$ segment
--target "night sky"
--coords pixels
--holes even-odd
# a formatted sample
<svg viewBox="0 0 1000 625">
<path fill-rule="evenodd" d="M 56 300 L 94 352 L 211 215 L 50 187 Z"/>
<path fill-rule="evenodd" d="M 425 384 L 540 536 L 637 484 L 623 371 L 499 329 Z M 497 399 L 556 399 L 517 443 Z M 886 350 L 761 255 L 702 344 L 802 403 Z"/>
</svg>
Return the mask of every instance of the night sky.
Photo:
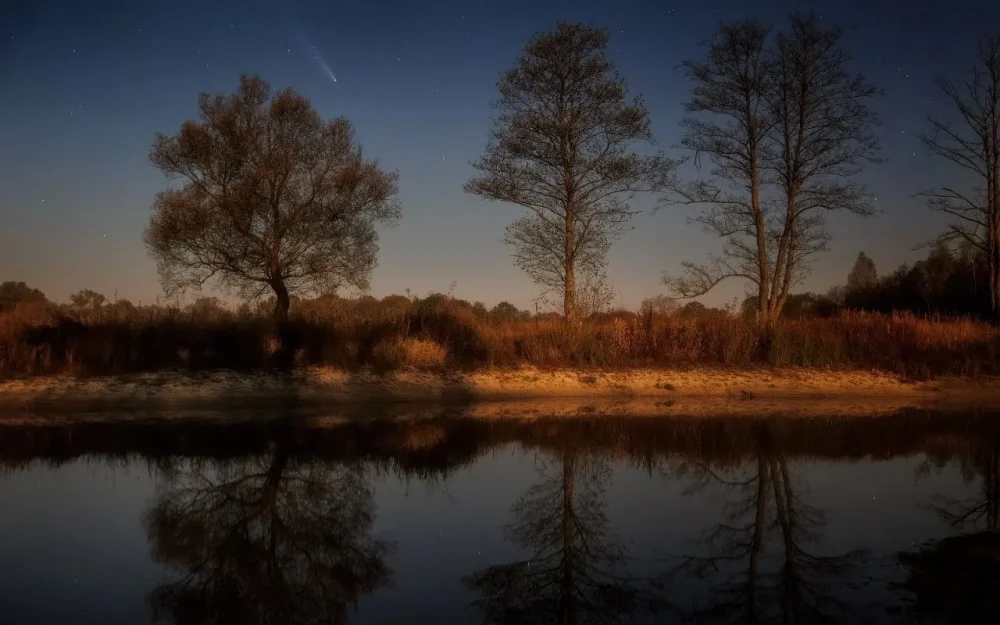
<svg viewBox="0 0 1000 625">
<path fill-rule="evenodd" d="M 1000 4 L 993 2 L 784 2 L 552 1 L 538 0 L 315 2 L 236 1 L 112 2 L 95 1 L 13 2 L 0 7 L 0 280 L 23 280 L 59 301 L 82 287 L 148 304 L 162 293 L 140 238 L 155 193 L 166 185 L 146 157 L 155 132 L 175 133 L 183 120 L 195 117 L 198 92 L 233 91 L 240 73 L 257 73 L 276 87 L 294 86 L 327 118 L 347 116 L 367 154 L 399 172 L 403 220 L 382 236 L 379 265 L 372 278 L 372 294 L 445 292 L 454 280 L 456 296 L 492 304 L 505 299 L 527 309 L 537 290 L 512 263 L 509 249 L 501 243 L 504 227 L 521 213 L 517 206 L 484 202 L 461 191 L 485 145 L 498 74 L 513 63 L 530 34 L 561 21 L 582 21 L 611 28 L 610 54 L 634 90 L 644 94 L 659 147 L 674 157 L 688 84 L 678 68 L 679 61 L 698 55 L 698 45 L 723 21 L 754 16 L 780 25 L 790 11 L 813 9 L 828 22 L 842 25 L 858 68 L 885 91 L 879 102 L 884 164 L 871 166 L 864 175 L 884 214 L 868 220 L 844 215 L 831 218 L 832 245 L 803 289 L 822 291 L 844 279 L 859 250 L 867 251 L 883 273 L 925 254 L 912 248 L 939 232 L 942 222 L 911 195 L 924 187 L 956 180 L 953 168 L 927 155 L 916 139 L 927 115 L 942 106 L 931 79 L 938 73 L 956 74 L 971 66 L 976 37 L 1000 26 Z M 635 308 L 644 297 L 661 293 L 660 272 L 677 270 L 680 259 L 701 260 L 720 243 L 686 222 L 691 209 L 675 208 L 651 213 L 655 198 L 639 197 L 633 206 L 645 211 L 611 251 L 609 277 L 620 294 L 617 304 Z M 734 280 L 702 300 L 715 306 L 743 295 L 744 285 Z"/>
</svg>

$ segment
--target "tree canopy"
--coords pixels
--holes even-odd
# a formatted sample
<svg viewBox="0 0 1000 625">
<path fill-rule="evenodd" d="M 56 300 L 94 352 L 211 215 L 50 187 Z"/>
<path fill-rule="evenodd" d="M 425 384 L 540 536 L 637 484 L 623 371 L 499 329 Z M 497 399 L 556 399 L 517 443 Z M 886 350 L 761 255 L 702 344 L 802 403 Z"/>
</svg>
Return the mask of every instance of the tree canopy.
<svg viewBox="0 0 1000 625">
<path fill-rule="evenodd" d="M 673 293 L 686 298 L 702 295 L 727 278 L 743 278 L 756 286 L 759 320 L 772 324 L 779 316 L 793 288 L 804 280 L 816 254 L 826 249 L 829 237 L 825 227 L 825 214 L 835 210 L 870 216 L 874 211 L 873 199 L 863 186 L 851 180 L 867 163 L 876 162 L 879 144 L 873 132 L 878 120 L 870 103 L 879 90 L 863 76 L 850 72 L 851 58 L 843 46 L 841 29 L 823 27 L 815 15 L 793 14 L 786 29 L 771 39 L 768 27 L 752 20 L 723 26 L 708 44 L 704 58 L 684 64 L 694 84 L 687 110 L 708 115 L 686 119 L 683 145 L 699 156 L 705 153 L 714 166 L 707 179 L 678 183 L 665 200 L 669 203 L 701 204 L 706 208 L 695 220 L 725 241 L 721 254 L 712 255 L 705 264 L 685 262 L 680 276 L 664 276 Z"/>
<path fill-rule="evenodd" d="M 543 296 L 554 293 L 561 297 L 565 316 L 572 319 L 577 314 L 580 277 L 600 281 L 610 246 L 634 214 L 628 202 L 635 192 L 663 187 L 675 164 L 661 154 L 643 157 L 631 150 L 633 142 L 652 142 L 648 113 L 640 96 L 628 99 L 628 85 L 606 54 L 609 32 L 582 25 L 561 23 L 553 30 L 542 32 L 531 38 L 515 65 L 500 76 L 494 124 L 485 155 L 472 164 L 478 172 L 465 186 L 466 191 L 490 200 L 519 204 L 530 211 L 508 227 L 504 241 L 514 246 L 515 262 L 543 289 Z"/>
<path fill-rule="evenodd" d="M 26 303 L 43 303 L 47 301 L 45 296 L 40 290 L 29 287 L 23 282 L 6 281 L 0 284 L 0 312 L 6 312 L 14 310 L 19 304 Z"/>
<path fill-rule="evenodd" d="M 281 323 L 287 316 L 291 293 L 331 292 L 340 287 L 366 288 L 378 252 L 376 226 L 393 223 L 398 217 L 397 174 L 381 170 L 377 161 L 366 159 L 347 119 L 322 120 L 308 100 L 290 89 L 276 92 L 258 76 L 242 76 L 236 93 L 199 96 L 199 121 L 185 121 L 176 135 L 157 135 L 149 156 L 153 165 L 182 185 L 157 194 L 144 238 L 168 294 L 211 281 L 252 300 L 270 291 L 275 295 L 275 319 Z"/>
</svg>

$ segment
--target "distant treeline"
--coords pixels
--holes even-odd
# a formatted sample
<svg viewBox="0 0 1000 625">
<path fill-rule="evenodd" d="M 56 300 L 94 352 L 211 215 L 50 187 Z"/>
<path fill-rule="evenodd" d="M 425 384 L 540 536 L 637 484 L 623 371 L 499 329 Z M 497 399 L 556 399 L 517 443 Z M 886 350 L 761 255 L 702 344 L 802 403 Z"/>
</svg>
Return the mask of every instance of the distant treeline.
<svg viewBox="0 0 1000 625">
<path fill-rule="evenodd" d="M 964 317 L 987 320 L 991 315 L 989 272 L 985 255 L 970 247 L 954 248 L 941 243 L 930 248 L 926 258 L 911 265 L 903 264 L 889 274 L 879 275 L 873 262 L 863 251 L 859 256 L 845 284 L 833 287 L 826 294 L 802 293 L 790 295 L 782 312 L 782 319 L 799 319 L 813 317 L 829 317 L 846 310 L 885 313 L 910 313 L 917 316 L 935 318 L 949 318 Z M 752 315 L 756 309 L 756 297 L 750 297 L 743 302 L 743 311 Z"/>
</svg>

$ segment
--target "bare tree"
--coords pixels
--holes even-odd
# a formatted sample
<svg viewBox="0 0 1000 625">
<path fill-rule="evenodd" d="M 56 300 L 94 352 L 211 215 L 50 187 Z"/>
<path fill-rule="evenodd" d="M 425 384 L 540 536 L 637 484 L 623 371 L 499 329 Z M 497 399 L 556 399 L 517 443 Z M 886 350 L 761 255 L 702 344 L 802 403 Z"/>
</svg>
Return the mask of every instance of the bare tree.
<svg viewBox="0 0 1000 625">
<path fill-rule="evenodd" d="M 790 32 L 778 34 L 774 65 L 774 83 L 768 91 L 770 108 L 776 121 L 770 132 L 773 154 L 766 167 L 780 191 L 779 196 L 784 206 L 784 213 L 772 236 L 776 238 L 776 254 L 769 306 L 771 320 L 777 318 L 792 288 L 807 276 L 812 255 L 825 250 L 829 237 L 824 227 L 825 212 L 840 210 L 863 216 L 872 215 L 875 211 L 873 199 L 863 186 L 850 181 L 868 163 L 878 162 L 879 143 L 873 132 L 879 120 L 869 104 L 880 91 L 862 75 L 848 72 L 852 57 L 841 46 L 842 31 L 838 28 L 823 29 L 815 15 L 794 14 L 790 19 Z"/>
<path fill-rule="evenodd" d="M 972 174 L 976 185 L 970 189 L 951 186 L 922 192 L 930 209 L 950 215 L 954 220 L 939 240 L 949 242 L 957 240 L 972 245 L 986 256 L 989 270 L 991 309 L 995 317 L 1000 317 L 1000 33 L 980 40 L 975 66 L 965 80 L 957 81 L 941 78 L 936 82 L 947 98 L 953 115 L 949 119 L 930 117 L 930 131 L 919 138 L 932 154 L 942 157 Z"/>
<path fill-rule="evenodd" d="M 648 113 L 640 97 L 627 101 L 627 84 L 604 53 L 609 37 L 606 31 L 575 24 L 559 24 L 555 30 L 534 35 L 514 67 L 502 74 L 498 84 L 500 99 L 494 104 L 498 112 L 485 155 L 473 163 L 479 173 L 464 186 L 466 191 L 488 199 L 520 204 L 530 211 L 508 227 L 505 241 L 515 247 L 515 261 L 543 290 L 561 292 L 566 319 L 576 317 L 577 274 L 601 275 L 609 247 L 633 214 L 628 201 L 636 192 L 661 188 L 675 165 L 661 154 L 643 157 L 630 150 L 635 141 L 652 142 Z"/>
<path fill-rule="evenodd" d="M 289 89 L 275 93 L 260 77 L 242 76 L 236 94 L 199 97 L 200 121 L 186 121 L 175 136 L 157 135 L 150 153 L 151 162 L 169 177 L 182 180 L 184 186 L 158 193 L 144 238 L 168 293 L 202 285 L 211 279 L 247 298 L 257 298 L 271 289 L 275 297 L 274 319 L 279 323 L 286 321 L 291 293 L 329 292 L 343 285 L 365 288 L 377 254 L 377 225 L 393 223 L 398 217 L 396 174 L 380 170 L 377 161 L 365 160 L 347 119 L 323 122 L 308 100 Z"/>
<path fill-rule="evenodd" d="M 726 277 L 742 276 L 758 285 L 759 315 L 766 315 L 771 287 L 771 269 L 768 230 L 772 205 L 764 201 L 761 189 L 768 132 L 773 124 L 765 97 L 769 60 L 766 48 L 769 28 L 758 21 L 743 21 L 721 27 L 709 44 L 705 59 L 683 63 L 688 76 L 695 84 L 686 107 L 689 113 L 712 113 L 711 119 L 688 117 L 681 122 L 686 131 L 681 146 L 694 152 L 697 164 L 704 153 L 712 163 L 711 179 L 677 184 L 667 203 L 706 204 L 707 208 L 694 220 L 709 232 L 726 239 L 722 255 L 712 257 L 707 265 L 684 262 L 681 277 L 665 276 L 665 283 L 680 297 L 694 297 L 705 293 Z"/>
<path fill-rule="evenodd" d="M 709 203 L 711 207 L 697 219 L 710 231 L 727 239 L 721 255 L 712 257 L 707 265 L 685 263 L 681 276 L 664 278 L 675 294 L 693 298 L 710 290 L 727 277 L 745 278 L 757 286 L 759 319 L 768 326 L 777 320 L 792 288 L 808 274 L 811 257 L 825 249 L 829 238 L 823 223 L 826 211 L 843 210 L 865 216 L 874 213 L 874 204 L 862 186 L 848 181 L 867 163 L 877 161 L 878 142 L 872 131 L 878 121 L 869 102 L 879 91 L 862 76 L 849 73 L 850 56 L 841 48 L 841 30 L 821 28 L 816 16 L 792 15 L 788 33 L 779 33 L 773 47 L 767 47 L 767 28 L 756 22 L 743 22 L 724 28 L 709 49 L 708 60 L 686 64 L 696 86 L 688 110 L 710 112 L 722 118 L 722 122 L 687 121 L 686 146 L 713 158 L 715 179 L 727 182 L 737 193 L 726 193 L 716 181 L 674 186 L 683 202 Z M 767 184 L 774 194 L 764 195 L 761 186 Z"/>
</svg>

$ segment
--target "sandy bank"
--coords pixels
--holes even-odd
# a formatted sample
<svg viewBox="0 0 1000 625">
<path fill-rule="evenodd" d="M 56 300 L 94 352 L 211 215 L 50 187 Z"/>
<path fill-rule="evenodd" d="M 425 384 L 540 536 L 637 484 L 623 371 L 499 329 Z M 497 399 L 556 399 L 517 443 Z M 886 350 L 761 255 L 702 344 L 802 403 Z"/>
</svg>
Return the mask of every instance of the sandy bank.
<svg viewBox="0 0 1000 625">
<path fill-rule="evenodd" d="M 0 381 L 0 408 L 52 407 L 85 404 L 137 404 L 161 407 L 223 403 L 283 402 L 337 404 L 383 401 L 441 400 L 505 400 L 551 398 L 573 398 L 611 402 L 641 398 L 651 405 L 688 398 L 712 398 L 723 402 L 752 400 L 760 406 L 777 400 L 827 400 L 868 402 L 875 399 L 906 403 L 915 400 L 1000 400 L 1000 379 L 969 379 L 941 378 L 929 381 L 911 381 L 881 372 L 804 369 L 722 369 L 594 371 L 519 369 L 447 373 L 404 371 L 381 375 L 369 372 L 353 373 L 324 368 L 306 368 L 284 375 L 265 373 L 245 374 L 223 371 L 195 374 L 172 372 L 89 378 L 54 376 Z"/>
</svg>

